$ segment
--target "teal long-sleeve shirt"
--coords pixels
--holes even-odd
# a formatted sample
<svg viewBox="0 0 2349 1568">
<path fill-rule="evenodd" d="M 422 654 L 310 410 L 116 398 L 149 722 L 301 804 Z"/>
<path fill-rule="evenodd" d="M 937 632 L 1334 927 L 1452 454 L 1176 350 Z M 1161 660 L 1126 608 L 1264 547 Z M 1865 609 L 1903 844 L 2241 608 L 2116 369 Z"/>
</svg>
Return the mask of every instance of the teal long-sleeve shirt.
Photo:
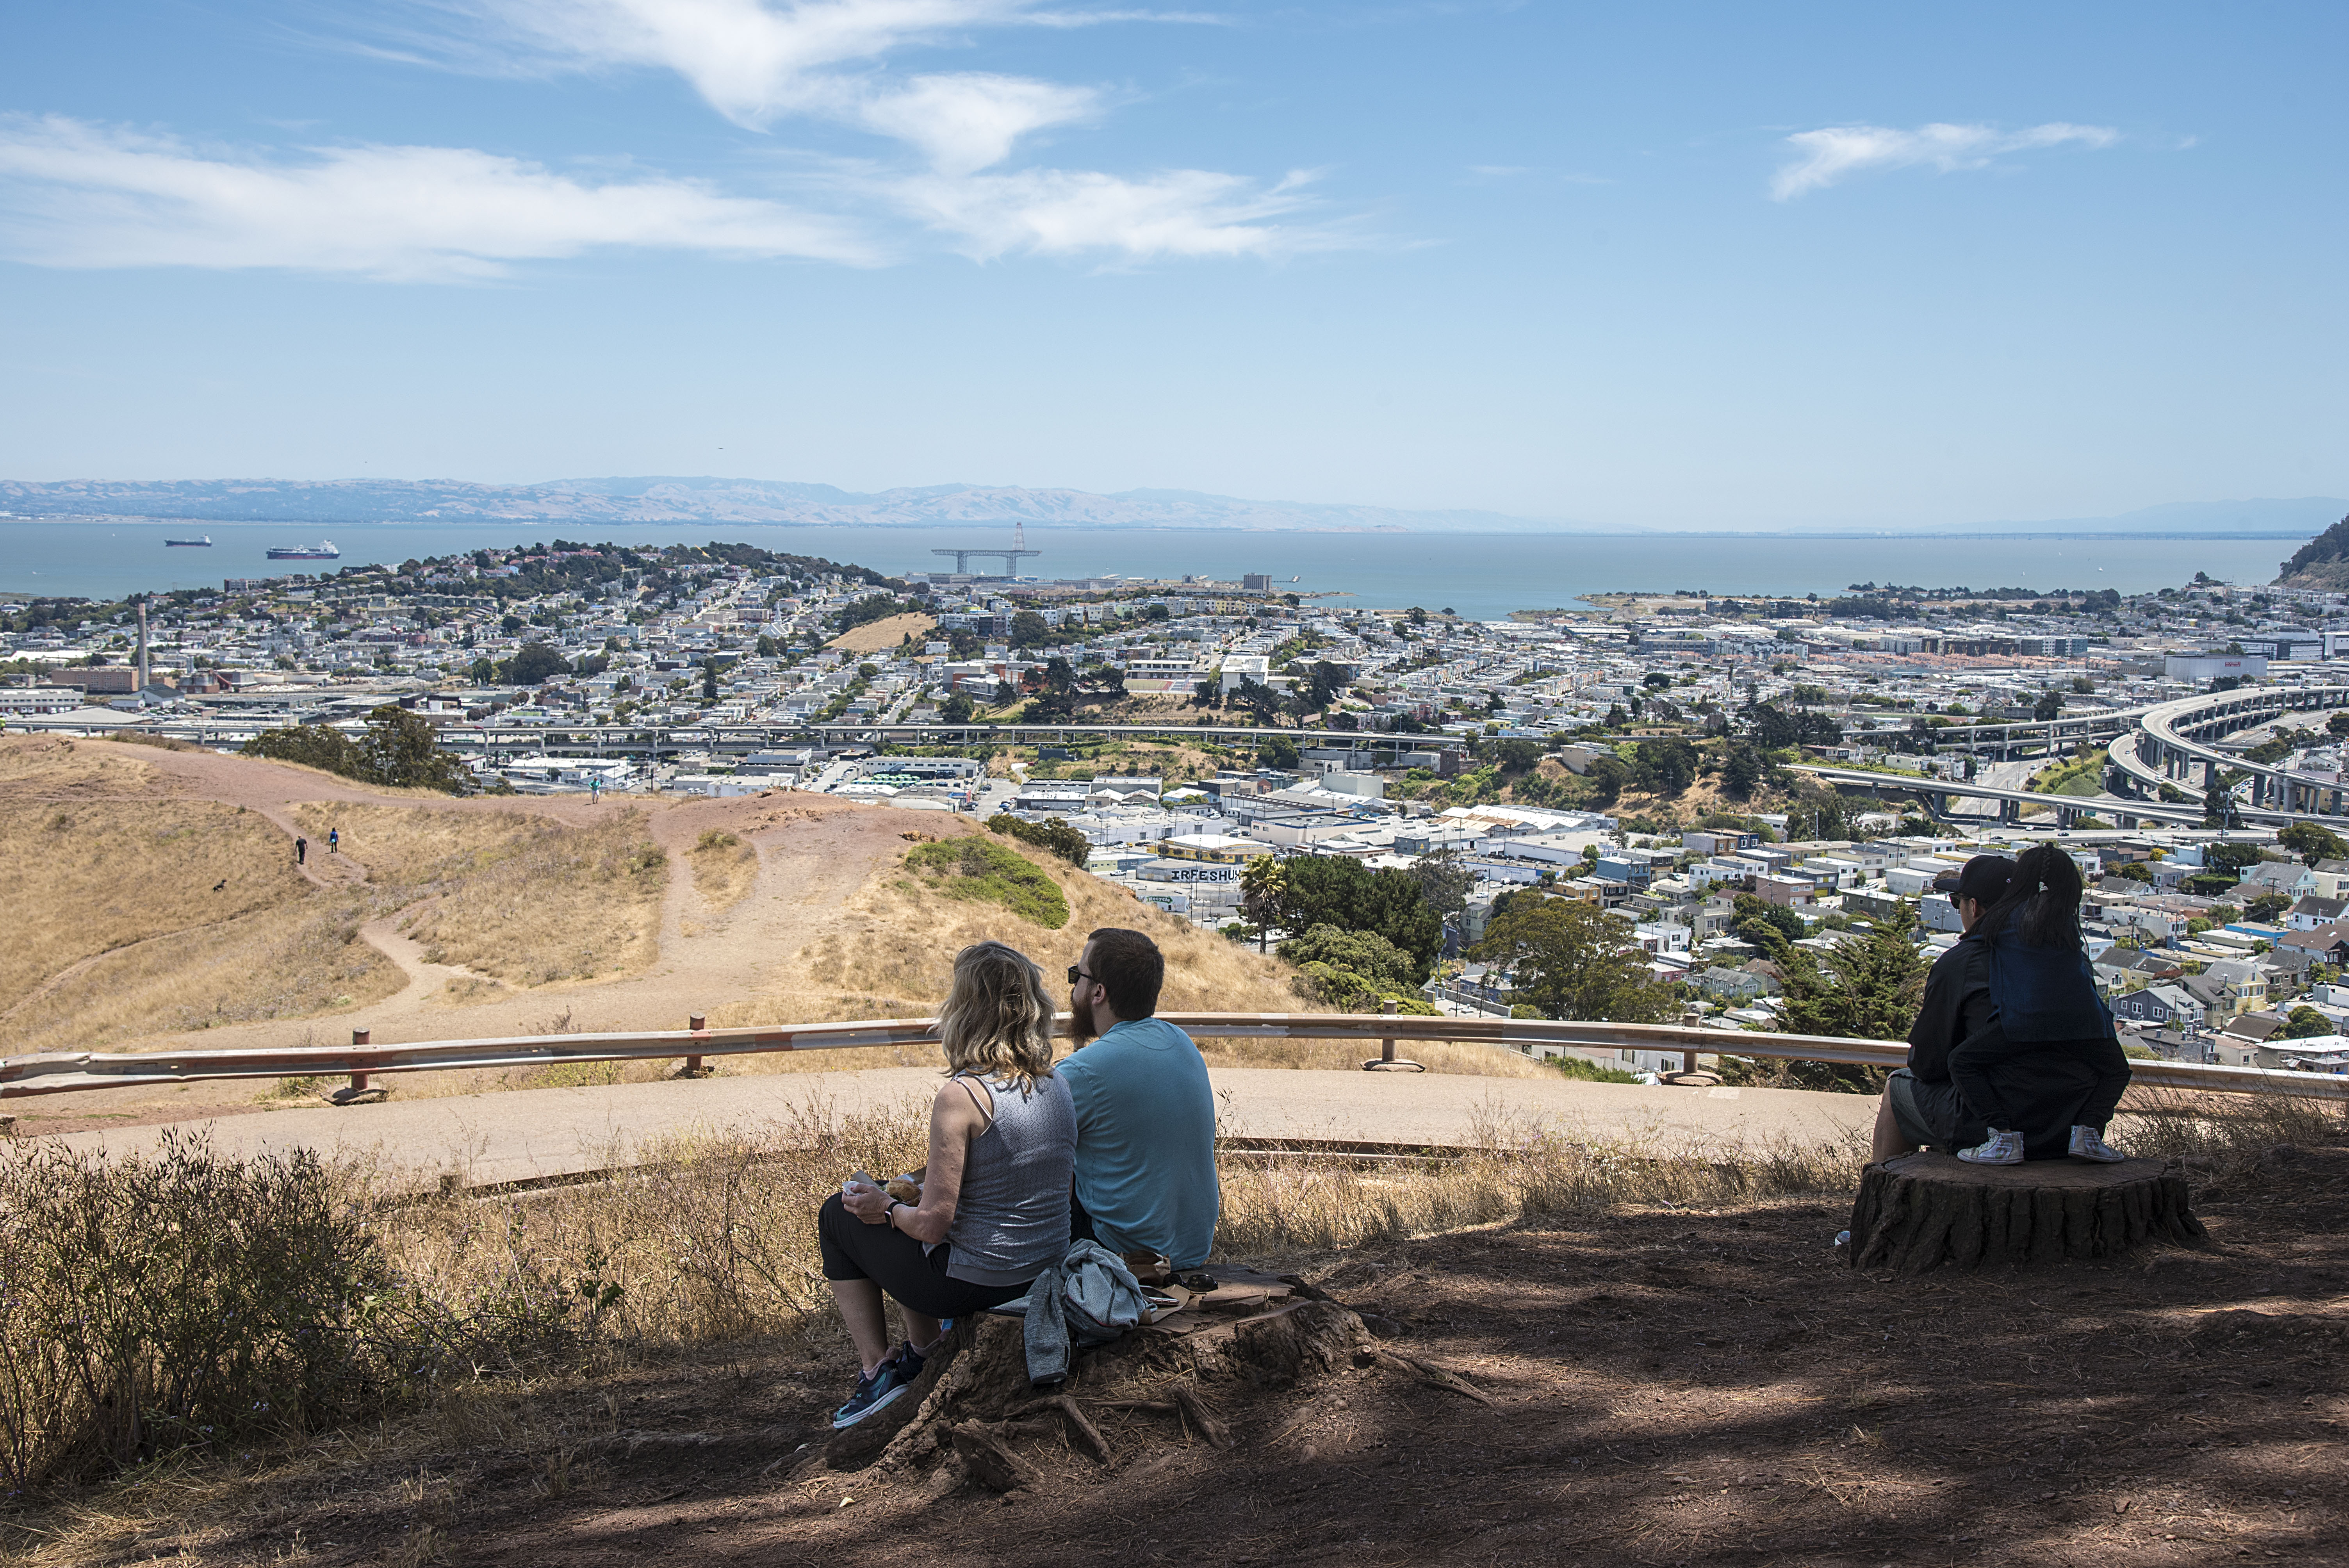
<svg viewBox="0 0 2349 1568">
<path fill-rule="evenodd" d="M 1056 1066 L 1074 1101 L 1077 1128 L 1075 1190 L 1103 1245 L 1123 1253 L 1161 1253 L 1179 1267 L 1194 1267 L 1208 1259 L 1220 1208 L 1215 1162 L 1215 1103 L 1207 1072 L 1197 1047 L 1183 1030 L 1154 1018 L 1122 1021 Z"/>
</svg>

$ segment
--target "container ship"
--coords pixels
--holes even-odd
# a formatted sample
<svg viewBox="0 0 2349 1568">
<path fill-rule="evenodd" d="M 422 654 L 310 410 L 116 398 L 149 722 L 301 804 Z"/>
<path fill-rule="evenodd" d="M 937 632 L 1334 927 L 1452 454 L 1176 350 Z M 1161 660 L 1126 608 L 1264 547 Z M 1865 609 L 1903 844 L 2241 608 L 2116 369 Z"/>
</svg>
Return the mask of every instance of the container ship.
<svg viewBox="0 0 2349 1568">
<path fill-rule="evenodd" d="M 284 546 L 269 548 L 265 553 L 269 560 L 326 560 L 339 559 L 339 550 L 330 540 L 315 546 Z"/>
<path fill-rule="evenodd" d="M 200 537 L 186 539 L 166 538 L 163 542 L 167 547 L 211 547 L 212 542 L 207 534 Z"/>
</svg>

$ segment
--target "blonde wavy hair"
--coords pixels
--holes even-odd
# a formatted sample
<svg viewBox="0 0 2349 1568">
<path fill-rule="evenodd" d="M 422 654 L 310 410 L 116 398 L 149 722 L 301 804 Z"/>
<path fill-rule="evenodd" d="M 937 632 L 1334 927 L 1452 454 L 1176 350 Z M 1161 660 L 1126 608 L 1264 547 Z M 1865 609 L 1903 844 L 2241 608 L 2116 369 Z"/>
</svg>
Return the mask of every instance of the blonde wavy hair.
<svg viewBox="0 0 2349 1568">
<path fill-rule="evenodd" d="M 1024 1088 L 1052 1069 L 1054 1010 L 1038 965 L 1015 948 L 988 940 L 962 948 L 955 959 L 953 986 L 939 1016 L 939 1032 L 947 1056 L 948 1076 L 975 1071 L 987 1078 L 1009 1078 Z"/>
</svg>

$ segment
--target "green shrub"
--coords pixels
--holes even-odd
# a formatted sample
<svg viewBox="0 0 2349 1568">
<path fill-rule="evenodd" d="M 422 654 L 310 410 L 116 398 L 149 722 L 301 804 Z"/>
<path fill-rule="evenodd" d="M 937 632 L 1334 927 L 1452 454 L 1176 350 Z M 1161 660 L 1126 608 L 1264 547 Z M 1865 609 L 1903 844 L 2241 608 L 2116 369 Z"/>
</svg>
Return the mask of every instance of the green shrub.
<svg viewBox="0 0 2349 1568">
<path fill-rule="evenodd" d="M 918 845 L 906 854 L 905 865 L 922 875 L 937 891 L 958 900 L 999 903 L 1016 914 L 1049 930 L 1064 926 L 1071 915 L 1064 894 L 1047 874 L 1015 851 L 975 835 Z"/>
<path fill-rule="evenodd" d="M 1350 971 L 1374 987 L 1392 992 L 1409 992 L 1416 989 L 1417 975 L 1415 958 L 1376 933 L 1343 930 L 1331 923 L 1318 923 L 1278 946 L 1279 954 L 1300 966 L 1318 965 Z"/>
<path fill-rule="evenodd" d="M 1337 965 L 1310 960 L 1299 965 L 1290 985 L 1299 995 L 1350 1013 L 1380 1013 L 1385 1002 L 1393 1000 L 1398 1016 L 1440 1016 L 1440 1010 L 1413 991 L 1381 985 L 1379 979 Z"/>
<path fill-rule="evenodd" d="M 1063 820 L 1053 817 L 1039 822 L 1030 822 L 1007 813 L 996 813 L 985 824 L 989 830 L 1042 848 L 1081 868 L 1087 862 L 1092 846 L 1085 835 Z"/>
<path fill-rule="evenodd" d="M 13 1491 L 94 1477 L 181 1451 L 300 1434 L 395 1404 L 449 1372 L 513 1363 L 514 1336 L 428 1303 L 389 1268 L 366 1216 L 351 1212 L 336 1172 L 307 1149 L 242 1160 L 215 1155 L 205 1140 L 166 1129 L 154 1155 L 114 1158 L 46 1142 L 0 1149 L 0 1479 Z M 556 1301 L 525 1328 L 522 1340 L 564 1334 L 569 1305 Z"/>
<path fill-rule="evenodd" d="M 1567 1055 L 1547 1059 L 1548 1065 L 1567 1078 L 1578 1080 L 1610 1083 L 1637 1084 L 1641 1081 L 1639 1075 L 1619 1068 L 1609 1067 L 1579 1056 Z"/>
</svg>

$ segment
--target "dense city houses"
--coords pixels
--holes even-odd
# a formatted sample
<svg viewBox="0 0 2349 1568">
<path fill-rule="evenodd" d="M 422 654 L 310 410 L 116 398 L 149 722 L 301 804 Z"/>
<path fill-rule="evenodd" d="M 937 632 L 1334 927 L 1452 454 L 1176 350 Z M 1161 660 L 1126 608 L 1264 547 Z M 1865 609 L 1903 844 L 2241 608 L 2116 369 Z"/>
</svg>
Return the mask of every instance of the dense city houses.
<svg viewBox="0 0 2349 1568">
<path fill-rule="evenodd" d="M 10 730 L 148 731 L 228 749 L 296 725 L 357 736 L 388 704 L 429 724 L 471 788 L 490 791 L 822 791 L 854 800 L 1016 820 L 1142 899 L 1243 940 L 1297 943 L 1261 895 L 1262 867 L 1334 858 L 1417 877 L 1443 925 L 1442 951 L 1413 1000 L 1438 1011 L 1500 1014 L 1526 1005 L 1526 976 L 1482 954 L 1492 922 L 1523 898 L 1557 895 L 1589 903 L 1676 1012 L 1728 1029 L 1781 1026 L 1789 962 L 1893 922 L 1926 956 L 1956 939 L 1956 917 L 1931 879 L 1969 854 L 2060 835 L 2090 880 L 2086 919 L 2097 970 L 2135 1049 L 2190 1061 L 2349 1070 L 2349 849 L 2325 827 L 2242 821 L 2235 778 L 2218 767 L 2133 787 L 2166 820 L 2123 810 L 2108 747 L 2144 709 L 2199 693 L 2342 684 L 2349 594 L 2196 582 L 2131 598 L 2110 591 L 1920 590 L 1864 582 L 1829 598 L 1627 592 L 1479 622 L 1438 607 L 1361 609 L 1342 593 L 1247 576 L 1164 581 L 905 576 L 737 545 L 624 547 L 564 542 L 255 580 L 120 603 L 29 599 L 0 604 L 0 717 Z M 2291 711 L 2229 733 L 2226 749 L 2323 789 L 2341 785 L 2348 717 Z"/>
</svg>

